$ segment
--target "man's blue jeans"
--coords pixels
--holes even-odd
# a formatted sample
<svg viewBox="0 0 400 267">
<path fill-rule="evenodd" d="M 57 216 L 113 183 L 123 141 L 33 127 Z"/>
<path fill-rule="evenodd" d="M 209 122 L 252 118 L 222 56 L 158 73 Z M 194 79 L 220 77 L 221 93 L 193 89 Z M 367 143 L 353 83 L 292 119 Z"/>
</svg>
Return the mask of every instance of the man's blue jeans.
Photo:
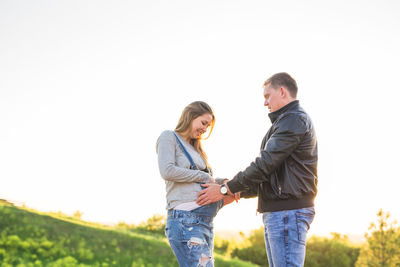
<svg viewBox="0 0 400 267">
<path fill-rule="evenodd" d="M 300 209 L 279 211 L 275 212 L 267 212 L 263 213 L 263 217 L 266 249 L 270 267 L 287 267 L 302 266 L 304 265 L 306 246 L 306 235 L 314 218 L 315 212 L 313 207 Z"/>
<path fill-rule="evenodd" d="M 214 267 L 213 250 L 214 237 L 213 230 L 213 219 L 219 210 L 223 205 L 223 200 L 207 205 L 203 206 L 191 211 L 173 210 L 169 210 L 167 220 L 165 231 L 170 245 L 179 263 L 180 267 Z"/>
</svg>

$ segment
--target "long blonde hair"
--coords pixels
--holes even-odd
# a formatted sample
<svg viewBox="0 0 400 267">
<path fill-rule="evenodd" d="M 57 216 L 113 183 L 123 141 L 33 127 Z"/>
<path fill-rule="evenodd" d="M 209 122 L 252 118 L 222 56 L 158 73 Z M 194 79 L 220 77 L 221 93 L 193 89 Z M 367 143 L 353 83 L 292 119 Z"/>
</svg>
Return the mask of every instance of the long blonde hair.
<svg viewBox="0 0 400 267">
<path fill-rule="evenodd" d="M 205 138 L 200 137 L 196 139 L 190 139 L 190 143 L 202 157 L 206 164 L 207 168 L 210 168 L 210 165 L 208 163 L 208 158 L 205 152 L 202 148 L 201 139 L 207 139 L 210 135 L 214 127 L 215 123 L 215 118 L 214 113 L 211 107 L 206 103 L 202 101 L 195 101 L 186 106 L 183 111 L 176 127 L 174 131 L 177 133 L 184 133 L 191 129 L 192 121 L 198 117 L 209 113 L 212 117 L 212 122 L 211 122 L 209 135 Z"/>
</svg>

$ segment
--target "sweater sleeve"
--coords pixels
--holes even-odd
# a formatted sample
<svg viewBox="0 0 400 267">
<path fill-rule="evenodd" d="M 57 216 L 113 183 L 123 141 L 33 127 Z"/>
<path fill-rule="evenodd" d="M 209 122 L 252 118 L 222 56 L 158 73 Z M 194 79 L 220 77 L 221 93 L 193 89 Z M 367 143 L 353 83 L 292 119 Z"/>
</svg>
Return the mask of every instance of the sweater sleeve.
<svg viewBox="0 0 400 267">
<path fill-rule="evenodd" d="M 194 170 L 177 166 L 175 158 L 176 156 L 176 140 L 174 135 L 172 131 L 164 131 L 160 136 L 157 141 L 157 149 L 159 170 L 161 175 L 163 179 L 167 181 L 180 182 L 209 182 L 211 176 L 207 173 L 199 170 Z"/>
</svg>

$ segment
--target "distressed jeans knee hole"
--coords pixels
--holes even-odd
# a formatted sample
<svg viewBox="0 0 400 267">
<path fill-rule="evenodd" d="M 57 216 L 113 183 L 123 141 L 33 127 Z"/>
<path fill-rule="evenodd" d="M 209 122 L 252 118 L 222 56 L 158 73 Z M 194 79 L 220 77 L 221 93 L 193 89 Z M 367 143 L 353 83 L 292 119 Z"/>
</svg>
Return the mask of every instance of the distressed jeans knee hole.
<svg viewBox="0 0 400 267">
<path fill-rule="evenodd" d="M 202 254 L 200 259 L 199 262 L 198 267 L 204 267 L 208 264 L 207 263 L 213 258 L 204 254 Z"/>
<path fill-rule="evenodd" d="M 187 244 L 189 248 L 192 248 L 193 246 L 204 245 L 206 243 L 203 239 L 196 237 L 192 237 L 188 242 Z"/>
</svg>

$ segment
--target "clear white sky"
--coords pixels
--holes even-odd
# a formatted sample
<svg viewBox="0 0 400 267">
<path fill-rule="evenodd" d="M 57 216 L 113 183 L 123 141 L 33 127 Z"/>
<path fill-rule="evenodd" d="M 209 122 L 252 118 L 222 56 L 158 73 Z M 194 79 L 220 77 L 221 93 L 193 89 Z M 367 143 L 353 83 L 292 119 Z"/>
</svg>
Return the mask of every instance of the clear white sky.
<svg viewBox="0 0 400 267">
<path fill-rule="evenodd" d="M 326 234 L 333 231 L 345 234 L 363 234 L 379 209 L 389 210 L 394 218 L 400 219 L 399 122 L 400 2 L 383 0 L 365 1 L 227 1 L 170 1 L 28 1 L 0 0 L 0 198 L 23 202 L 29 207 L 44 211 L 61 211 L 70 215 L 77 210 L 83 212 L 83 219 L 111 223 L 139 223 L 156 213 L 165 214 L 165 194 L 164 183 L 158 171 L 155 143 L 162 130 L 174 128 L 184 106 L 195 100 L 205 100 L 214 108 L 217 120 L 215 130 L 205 146 L 217 177 L 231 178 L 256 158 L 262 138 L 270 125 L 267 108 L 263 107 L 262 82 L 276 72 L 287 71 L 298 80 L 300 103 L 313 118 L 319 141 L 319 193 L 316 200 L 317 213 L 311 232 L 315 234 Z M 216 229 L 252 229 L 261 226 L 261 215 L 255 216 L 256 201 L 244 200 L 221 210 L 215 222 Z"/>
</svg>

